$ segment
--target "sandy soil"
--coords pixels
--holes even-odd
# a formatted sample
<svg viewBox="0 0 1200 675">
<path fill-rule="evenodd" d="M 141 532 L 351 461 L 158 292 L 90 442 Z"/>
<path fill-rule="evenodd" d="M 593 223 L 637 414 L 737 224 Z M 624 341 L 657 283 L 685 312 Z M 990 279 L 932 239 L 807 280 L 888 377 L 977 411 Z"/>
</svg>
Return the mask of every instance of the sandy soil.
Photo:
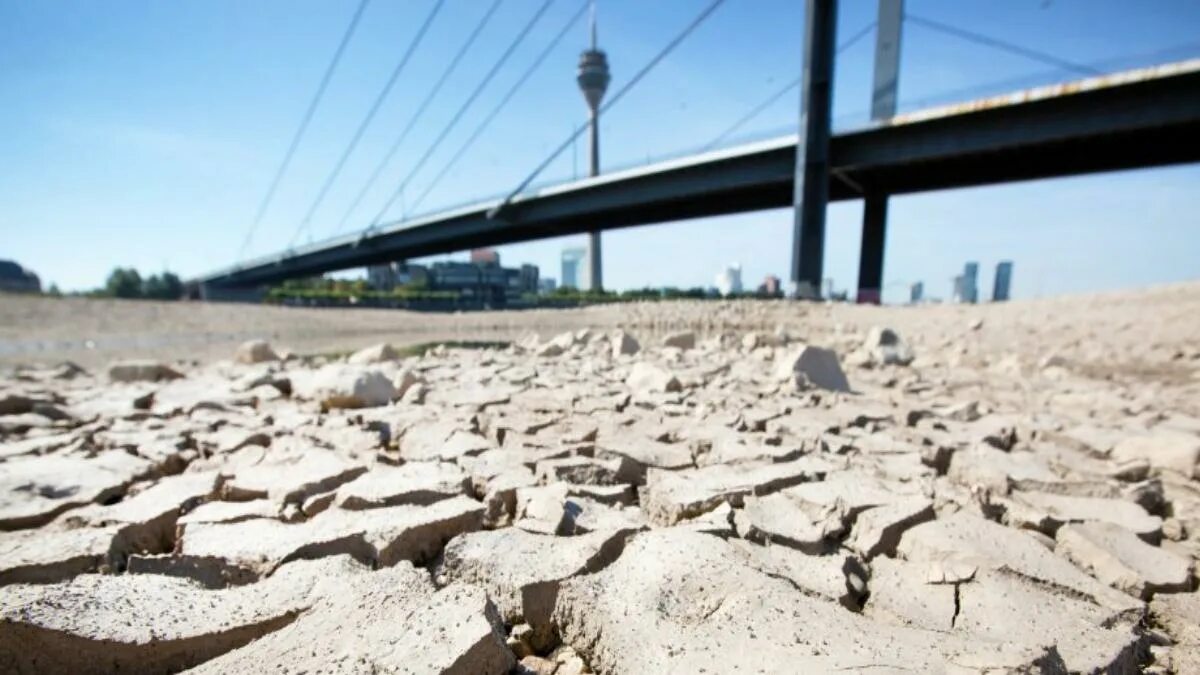
<svg viewBox="0 0 1200 675">
<path fill-rule="evenodd" d="M 0 672 L 145 673 L 377 672 L 512 675 L 738 672 L 1200 673 L 1200 283 L 1140 291 L 983 306 L 870 307 L 782 302 L 644 303 L 573 310 L 453 315 L 23 298 L 0 300 L 0 343 L 11 366 L 0 369 Z M 503 348 L 435 348 L 407 357 L 389 345 L 445 339 L 512 339 Z"/>
<path fill-rule="evenodd" d="M 85 366 L 101 365 L 114 358 L 135 357 L 202 360 L 227 357 L 233 347 L 246 339 L 266 339 L 281 348 L 305 354 L 347 351 L 384 341 L 399 345 L 446 340 L 515 340 L 527 331 L 550 332 L 588 327 L 602 330 L 621 327 L 659 334 L 672 330 L 693 329 L 706 334 L 723 330 L 770 330 L 781 326 L 801 334 L 843 326 L 850 330 L 881 323 L 911 334 L 915 328 L 950 339 L 966 325 L 980 319 L 988 326 L 980 335 L 990 350 L 1052 349 L 1082 339 L 1075 326 L 1100 339 L 1098 347 L 1124 351 L 1139 364 L 1149 352 L 1187 348 L 1186 336 L 1200 313 L 1200 282 L 1133 291 L 976 306 L 868 307 L 841 304 L 816 306 L 779 301 L 747 303 L 755 310 L 726 311 L 732 303 L 679 303 L 680 312 L 669 303 L 643 303 L 574 309 L 445 314 L 365 309 L 314 309 L 238 304 L 43 298 L 0 294 L 0 363 L 25 363 L 70 360 Z M 1121 369 L 1138 368 L 1136 364 L 1122 363 Z"/>
</svg>

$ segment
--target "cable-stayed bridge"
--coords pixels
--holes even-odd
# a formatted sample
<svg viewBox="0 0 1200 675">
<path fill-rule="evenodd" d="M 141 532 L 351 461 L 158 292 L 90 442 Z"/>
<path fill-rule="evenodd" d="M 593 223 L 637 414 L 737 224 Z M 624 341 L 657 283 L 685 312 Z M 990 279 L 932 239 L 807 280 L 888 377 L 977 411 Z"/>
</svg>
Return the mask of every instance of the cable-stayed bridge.
<svg viewBox="0 0 1200 675">
<path fill-rule="evenodd" d="M 829 90 L 836 54 L 850 45 L 833 45 L 837 0 L 808 0 L 803 74 L 778 95 L 800 88 L 802 103 L 796 132 L 773 139 L 702 152 L 631 169 L 534 189 L 528 187 L 548 162 L 586 131 L 592 130 L 593 167 L 597 166 L 596 116 L 612 106 L 723 1 L 716 0 L 603 106 L 594 106 L 592 124 L 582 127 L 520 185 L 505 196 L 419 217 L 387 222 L 378 217 L 360 231 L 243 262 L 195 279 L 206 298 L 238 297 L 283 280 L 373 264 L 500 244 L 693 218 L 791 206 L 796 210 L 791 281 L 800 294 L 813 294 L 821 285 L 825 205 L 830 200 L 865 199 L 859 283 L 859 300 L 877 301 L 882 281 L 888 195 L 1200 161 L 1200 59 L 1105 74 L 1013 45 L 999 46 L 1079 73 L 1072 81 L 896 115 L 896 101 L 901 25 L 908 19 L 987 44 L 990 38 L 903 13 L 901 0 L 879 0 L 879 19 L 849 40 L 854 43 L 874 29 L 877 39 L 871 124 L 836 134 L 831 131 Z M 485 130 L 488 116 L 463 149 Z M 589 240 L 599 260 L 599 236 Z M 493 113 L 513 96 L 522 78 Z"/>
</svg>

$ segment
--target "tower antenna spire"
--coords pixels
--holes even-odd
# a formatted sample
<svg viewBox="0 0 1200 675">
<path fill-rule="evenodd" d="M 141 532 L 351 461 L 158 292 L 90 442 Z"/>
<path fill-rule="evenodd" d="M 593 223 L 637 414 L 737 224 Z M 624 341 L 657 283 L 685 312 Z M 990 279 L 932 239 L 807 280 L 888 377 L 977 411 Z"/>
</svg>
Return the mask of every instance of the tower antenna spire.
<svg viewBox="0 0 1200 675">
<path fill-rule="evenodd" d="M 591 0 L 590 5 L 590 38 L 591 50 L 596 51 L 598 42 L 597 37 L 596 1 L 595 0 Z"/>
<path fill-rule="evenodd" d="M 599 153 L 599 110 L 601 101 L 610 82 L 610 74 L 606 54 L 598 48 L 595 6 L 595 0 L 590 0 L 590 48 L 582 53 L 580 57 L 576 80 L 583 94 L 589 110 L 590 151 L 589 156 L 589 176 L 594 177 L 600 174 Z M 600 238 L 599 231 L 593 231 L 588 234 L 588 267 L 590 280 L 589 289 L 593 291 L 602 290 Z"/>
</svg>

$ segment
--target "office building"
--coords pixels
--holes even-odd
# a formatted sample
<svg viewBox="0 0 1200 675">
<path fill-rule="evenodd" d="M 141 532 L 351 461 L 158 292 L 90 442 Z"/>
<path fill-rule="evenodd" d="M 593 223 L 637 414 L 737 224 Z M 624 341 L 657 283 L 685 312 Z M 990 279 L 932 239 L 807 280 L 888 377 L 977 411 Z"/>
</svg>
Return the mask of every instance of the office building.
<svg viewBox="0 0 1200 675">
<path fill-rule="evenodd" d="M 380 291 L 390 291 L 401 286 L 425 285 L 428 281 L 428 268 L 422 265 L 401 261 L 369 266 L 367 270 L 367 278 L 368 284 L 372 289 Z"/>
<path fill-rule="evenodd" d="M 917 304 L 923 301 L 924 297 L 924 287 L 923 282 L 916 282 L 910 285 L 910 303 Z"/>
<path fill-rule="evenodd" d="M 964 265 L 964 289 L 966 293 L 967 301 L 973 304 L 978 302 L 978 263 L 974 262 L 969 262 Z"/>
<path fill-rule="evenodd" d="M 560 284 L 564 288 L 583 290 L 582 283 L 583 262 L 587 255 L 587 249 L 576 247 L 563 249 L 561 256 L 561 273 Z"/>
<path fill-rule="evenodd" d="M 727 267 L 717 274 L 715 284 L 717 289 L 722 296 L 728 296 L 742 292 L 741 269 L 741 265 L 736 263 Z"/>
<path fill-rule="evenodd" d="M 552 278 L 540 278 L 538 284 L 539 292 L 545 294 L 552 293 L 557 287 L 556 279 Z"/>
<path fill-rule="evenodd" d="M 368 267 L 368 282 L 375 290 L 390 291 L 400 287 L 414 287 L 421 290 L 456 292 L 460 298 L 492 305 L 503 305 L 526 294 L 536 294 L 539 289 L 539 271 L 536 265 L 523 265 L 519 268 L 506 268 L 499 266 L 498 260 L 486 256 L 478 262 L 440 261 L 428 266 L 399 262 Z"/>
<path fill-rule="evenodd" d="M 1002 261 L 997 264 L 996 268 L 992 298 L 993 302 L 1002 302 L 1010 299 L 1010 291 L 1013 263 L 1010 261 Z"/>
<path fill-rule="evenodd" d="M 973 304 L 978 301 L 978 289 L 977 285 L 978 275 L 978 263 L 974 262 L 967 262 L 964 266 L 963 273 L 954 278 L 954 290 L 953 297 L 956 302 Z"/>
<path fill-rule="evenodd" d="M 397 284 L 395 266 L 391 263 L 375 265 L 367 266 L 367 281 L 369 286 L 373 289 L 379 291 L 390 291 L 394 289 Z"/>
<path fill-rule="evenodd" d="M 505 268 L 489 263 L 454 262 L 445 261 L 435 263 L 428 268 L 427 285 L 430 291 L 456 291 L 461 298 L 478 300 L 485 303 L 501 305 L 512 299 L 517 299 L 526 294 L 536 294 L 538 290 L 538 268 L 533 265 L 523 265 L 519 268 Z"/>
<path fill-rule="evenodd" d="M 517 270 L 516 279 L 520 294 L 536 294 L 540 288 L 539 279 L 539 267 L 529 264 L 524 264 Z M 509 284 L 511 287 L 511 278 Z"/>
</svg>

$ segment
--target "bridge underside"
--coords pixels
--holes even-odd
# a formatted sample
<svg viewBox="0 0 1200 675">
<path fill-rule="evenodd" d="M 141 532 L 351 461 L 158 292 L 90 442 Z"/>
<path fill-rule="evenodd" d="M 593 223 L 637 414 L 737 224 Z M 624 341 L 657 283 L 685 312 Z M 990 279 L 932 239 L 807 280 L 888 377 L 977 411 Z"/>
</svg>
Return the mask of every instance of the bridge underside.
<svg viewBox="0 0 1200 675">
<path fill-rule="evenodd" d="M 866 194 L 901 194 L 1200 161 L 1200 70 L 1097 88 L 1023 102 L 966 109 L 835 136 L 831 140 L 830 200 L 860 199 Z M 780 140 L 617 174 L 542 191 L 513 202 L 496 218 L 487 217 L 492 203 L 406 226 L 399 225 L 360 239 L 336 242 L 209 276 L 198 281 L 215 286 L 251 286 L 377 263 L 557 236 L 790 206 L 795 162 L 795 141 Z"/>
</svg>

